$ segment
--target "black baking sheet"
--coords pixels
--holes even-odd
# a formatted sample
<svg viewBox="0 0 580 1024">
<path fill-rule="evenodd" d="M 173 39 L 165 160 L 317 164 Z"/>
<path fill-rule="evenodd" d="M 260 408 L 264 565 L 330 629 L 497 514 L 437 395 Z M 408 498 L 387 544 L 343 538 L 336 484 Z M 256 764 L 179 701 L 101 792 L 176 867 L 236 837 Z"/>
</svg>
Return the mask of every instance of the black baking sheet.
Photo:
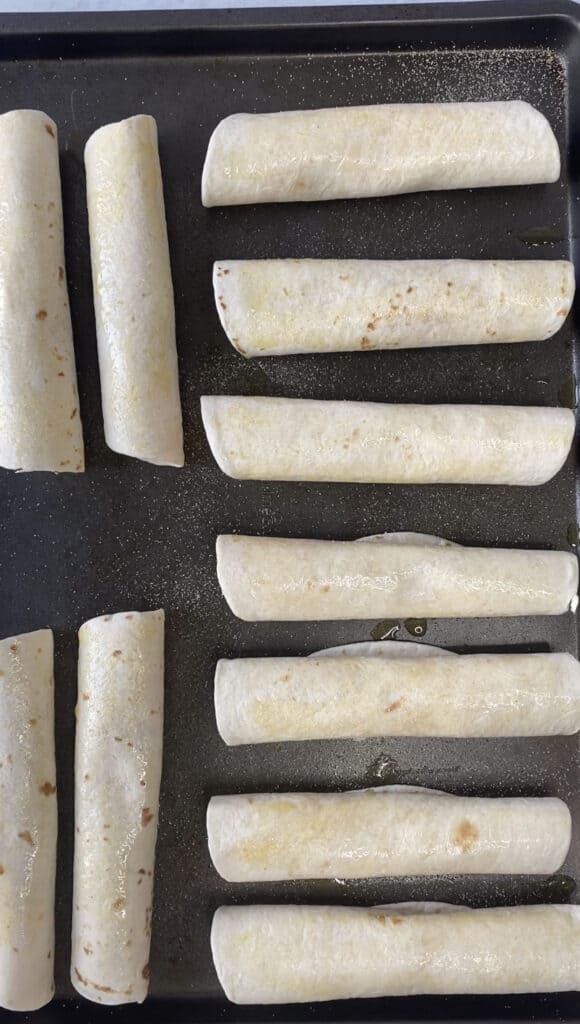
<svg viewBox="0 0 580 1024">
<path fill-rule="evenodd" d="M 556 480 L 540 488 L 432 487 L 242 483 L 224 477 L 210 458 L 199 415 L 199 394 L 222 393 L 411 402 L 474 402 L 552 405 L 573 400 L 575 364 L 572 321 L 546 343 L 245 360 L 228 344 L 214 311 L 210 273 L 215 258 L 301 257 L 430 258 L 569 258 L 575 246 L 579 197 L 579 9 L 573 3 L 509 2 L 503 3 L 329 9 L 0 18 L 0 110 L 41 106 L 59 125 L 68 269 L 88 467 L 84 476 L 0 473 L 0 636 L 51 625 L 56 633 L 57 744 L 60 826 L 57 902 L 56 999 L 35 1020 L 201 1021 L 380 1020 L 580 1020 L 580 995 L 380 1000 L 282 1008 L 239 1008 L 225 1002 L 210 960 L 209 931 L 212 912 L 221 903 L 260 901 L 367 903 L 439 898 L 474 905 L 576 900 L 580 873 L 580 775 L 577 738 L 463 741 L 400 739 L 226 748 L 216 735 L 212 699 L 213 666 L 218 656 L 296 654 L 379 635 L 378 623 L 248 624 L 235 620 L 220 595 L 215 573 L 214 540 L 218 531 L 345 539 L 386 530 L 417 530 L 472 544 L 569 549 L 577 518 L 575 459 L 572 455 Z M 73 754 L 77 629 L 84 619 L 104 612 L 162 607 L 167 611 L 166 729 L 149 1000 L 143 1006 L 108 1010 L 76 999 L 68 979 L 73 829 Z M 548 115 L 567 160 L 560 183 L 540 187 L 433 193 L 357 201 L 202 209 L 199 178 L 209 136 L 219 120 L 232 112 L 397 101 L 499 100 L 525 98 Z M 554 878 L 416 878 L 233 886 L 221 881 L 209 864 L 204 819 L 207 800 L 214 793 L 278 789 L 337 789 L 382 783 L 422 784 L 461 793 L 557 795 L 568 801 L 574 816 L 573 852 Z M 85 140 L 99 125 L 141 112 L 157 118 L 174 280 L 187 461 L 184 471 L 155 467 L 117 456 L 104 445 L 97 369 L 82 154 Z M 461 651 L 577 651 L 576 620 L 563 618 L 428 622 L 425 640 Z M 411 638 L 403 623 L 398 637 Z"/>
</svg>

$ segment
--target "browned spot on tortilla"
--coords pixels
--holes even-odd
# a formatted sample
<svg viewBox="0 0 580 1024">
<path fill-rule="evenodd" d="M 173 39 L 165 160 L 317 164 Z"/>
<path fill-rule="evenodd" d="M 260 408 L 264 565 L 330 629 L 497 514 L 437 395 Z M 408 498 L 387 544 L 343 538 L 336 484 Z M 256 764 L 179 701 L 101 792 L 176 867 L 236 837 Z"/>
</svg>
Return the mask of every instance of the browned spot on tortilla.
<svg viewBox="0 0 580 1024">
<path fill-rule="evenodd" d="M 154 814 L 150 810 L 148 807 L 143 807 L 141 814 L 141 826 L 146 827 L 153 818 Z"/>
<path fill-rule="evenodd" d="M 62 282 L 64 278 L 64 269 L 61 265 L 58 268 L 58 278 L 60 282 Z"/>
<path fill-rule="evenodd" d="M 58 376 L 60 377 L 64 377 L 65 375 L 64 371 L 59 371 Z"/>
<path fill-rule="evenodd" d="M 403 698 L 399 698 L 389 704 L 384 708 L 385 712 L 389 713 L 396 710 L 401 706 L 403 702 Z"/>
<path fill-rule="evenodd" d="M 52 957 L 52 952 L 50 949 L 49 952 L 47 954 L 47 959 L 49 959 L 49 961 Z"/>
<path fill-rule="evenodd" d="M 89 693 L 84 691 L 82 693 L 82 698 L 84 701 L 88 701 L 89 699 Z"/>
<path fill-rule="evenodd" d="M 566 316 L 567 316 L 568 311 L 566 308 L 562 308 L 557 311 L 557 315 L 565 317 Z"/>
<path fill-rule="evenodd" d="M 56 785 L 51 784 L 47 779 L 39 788 L 40 792 L 47 796 L 53 795 L 56 791 Z"/>
<path fill-rule="evenodd" d="M 397 925 L 403 922 L 403 918 L 398 916 L 394 916 L 390 919 L 393 925 Z"/>
<path fill-rule="evenodd" d="M 290 673 L 286 673 L 280 677 L 279 681 L 283 683 L 288 681 L 290 677 Z"/>
<path fill-rule="evenodd" d="M 343 281 L 347 281 L 350 279 L 350 275 L 339 275 L 339 280 Z"/>
<path fill-rule="evenodd" d="M 19 647 L 18 643 L 15 642 L 10 645 L 10 651 L 13 653 L 17 653 Z"/>
<path fill-rule="evenodd" d="M 374 346 L 370 340 L 365 336 L 361 337 L 361 341 L 360 345 L 361 349 L 372 349 Z"/>
<path fill-rule="evenodd" d="M 376 325 L 375 321 L 372 321 L 367 324 L 367 330 L 372 331 L 376 330 Z"/>
<path fill-rule="evenodd" d="M 455 846 L 459 847 L 463 853 L 468 853 L 471 849 L 479 836 L 479 832 L 473 823 L 466 818 L 462 818 L 454 831 L 452 839 Z"/>
<path fill-rule="evenodd" d="M 14 946 L 12 946 L 12 950 L 16 953 L 20 952 L 19 951 L 19 948 Z"/>
<path fill-rule="evenodd" d="M 88 781 L 90 779 L 90 775 L 88 772 L 84 774 L 84 781 Z"/>
<path fill-rule="evenodd" d="M 47 209 L 51 210 L 50 209 L 54 208 L 55 204 L 54 201 L 49 201 L 47 205 Z"/>
<path fill-rule="evenodd" d="M 8 764 L 12 764 L 13 763 L 13 759 L 11 754 L 9 752 L 6 759 Z"/>
<path fill-rule="evenodd" d="M 128 613 L 125 615 L 125 619 L 130 620 L 133 618 L 133 613 Z"/>
<path fill-rule="evenodd" d="M 75 408 L 73 408 L 70 418 L 71 420 L 75 418 L 76 415 L 78 410 L 76 406 Z"/>
<path fill-rule="evenodd" d="M 398 311 L 399 309 L 399 305 L 392 302 L 389 303 L 391 309 L 394 311 Z"/>
<path fill-rule="evenodd" d="M 223 273 L 224 275 L 228 275 L 230 272 L 230 270 L 225 268 L 223 268 Z"/>
<path fill-rule="evenodd" d="M 36 315 L 36 319 L 42 321 L 46 319 L 48 314 L 46 310 L 42 309 L 41 309 L 37 311 Z"/>
<path fill-rule="evenodd" d="M 131 993 L 123 993 L 119 990 L 115 990 L 109 986 L 100 985 L 88 979 L 83 977 L 76 966 L 74 966 L 74 971 L 76 976 L 80 983 L 88 987 L 91 987 L 98 991 L 108 993 L 129 994 Z"/>
<path fill-rule="evenodd" d="M 87 943 L 86 945 L 83 945 L 83 949 L 84 953 L 88 956 L 93 954 L 93 950 L 91 945 Z"/>
<path fill-rule="evenodd" d="M 3 875 L 5 871 L 5 870 L 2 864 L 0 864 L 0 875 Z"/>
<path fill-rule="evenodd" d="M 409 294 L 413 292 L 413 288 L 414 287 L 410 286 L 406 289 L 407 294 Z"/>
<path fill-rule="evenodd" d="M 447 287 L 450 288 L 453 286 L 453 282 L 452 281 L 448 281 L 447 283 Z"/>
<path fill-rule="evenodd" d="M 134 745 L 131 741 L 127 741 L 127 744 L 128 748 L 133 749 Z"/>
<path fill-rule="evenodd" d="M 491 337 L 496 336 L 497 332 L 491 328 L 487 327 L 486 330 L 486 335 L 490 336 Z"/>
<path fill-rule="evenodd" d="M 284 295 L 289 296 L 289 292 L 287 288 L 285 287 L 283 287 L 282 290 L 284 294 Z"/>
<path fill-rule="evenodd" d="M 37 719 L 35 718 L 30 718 L 29 721 L 29 725 L 32 727 L 36 725 L 37 723 Z"/>
<path fill-rule="evenodd" d="M 122 652 L 122 650 L 121 649 L 117 649 L 113 651 L 112 654 L 113 657 L 117 657 L 121 656 Z"/>
<path fill-rule="evenodd" d="M 118 897 L 112 905 L 113 911 L 119 911 L 123 909 L 126 905 L 126 901 L 124 897 Z"/>
<path fill-rule="evenodd" d="M 108 829 L 111 828 L 111 824 L 109 823 L 105 823 L 103 826 L 104 829 Z"/>
<path fill-rule="evenodd" d="M 146 784 L 145 780 L 141 779 L 143 780 L 140 780 L 140 785 L 144 787 Z"/>
<path fill-rule="evenodd" d="M 45 129 L 46 131 L 50 136 L 54 138 L 56 136 L 52 127 L 49 123 L 45 123 Z"/>
<path fill-rule="evenodd" d="M 18 833 L 18 837 L 32 846 L 34 845 L 34 842 L 30 832 L 28 830 Z"/>
<path fill-rule="evenodd" d="M 114 740 L 118 742 L 122 742 L 122 737 L 116 736 L 115 735 Z"/>
<path fill-rule="evenodd" d="M 61 460 L 59 463 L 59 465 L 63 467 L 70 464 L 70 460 Z"/>
<path fill-rule="evenodd" d="M 302 189 L 306 186 L 305 185 L 304 181 L 301 179 L 297 179 L 295 183 L 296 188 L 298 189 Z"/>
<path fill-rule="evenodd" d="M 143 875 L 147 874 L 146 869 L 142 868 L 138 870 L 138 874 Z"/>
<path fill-rule="evenodd" d="M 141 885 L 143 880 L 142 878 L 139 878 L 137 882 L 137 885 Z"/>
<path fill-rule="evenodd" d="M 218 298 L 218 302 L 221 308 L 225 311 L 227 308 L 227 306 L 223 300 L 223 297 L 219 296 Z"/>
<path fill-rule="evenodd" d="M 144 979 L 148 979 L 150 975 L 150 970 L 148 962 L 147 964 L 145 964 L 142 970 L 142 976 Z"/>
<path fill-rule="evenodd" d="M 103 621 L 107 622 L 111 621 L 112 617 L 112 615 L 106 615 L 103 617 Z"/>
<path fill-rule="evenodd" d="M 375 917 L 378 923 L 382 924 L 386 924 L 386 915 L 384 914 L 376 914 Z"/>
<path fill-rule="evenodd" d="M 326 593 L 329 591 L 330 587 L 328 584 L 326 584 L 321 586 L 321 592 Z"/>
</svg>

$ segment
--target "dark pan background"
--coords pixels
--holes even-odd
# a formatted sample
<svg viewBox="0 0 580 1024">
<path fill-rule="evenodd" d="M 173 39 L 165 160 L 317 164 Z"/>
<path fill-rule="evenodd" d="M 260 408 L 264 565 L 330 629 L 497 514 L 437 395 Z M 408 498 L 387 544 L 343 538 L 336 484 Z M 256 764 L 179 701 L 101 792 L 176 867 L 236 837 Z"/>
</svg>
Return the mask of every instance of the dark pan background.
<svg viewBox="0 0 580 1024">
<path fill-rule="evenodd" d="M 226 748 L 216 733 L 212 701 L 213 667 L 218 656 L 296 654 L 382 634 L 376 623 L 246 624 L 233 618 L 220 594 L 215 574 L 214 539 L 219 531 L 345 539 L 388 530 L 418 530 L 470 544 L 569 549 L 576 520 L 576 467 L 573 455 L 555 481 L 538 488 L 352 486 L 242 483 L 226 479 L 212 461 L 201 425 L 198 398 L 203 393 L 260 394 L 378 401 L 573 404 L 575 359 L 572 321 L 547 343 L 244 360 L 228 345 L 214 309 L 209 271 L 216 258 L 299 257 L 432 258 L 570 258 L 578 221 L 579 9 L 571 3 L 509 2 L 500 4 L 196 13 L 0 18 L 0 110 L 41 106 L 59 125 L 68 268 L 88 468 L 83 476 L 0 473 L 0 636 L 51 625 L 56 633 L 57 735 L 60 829 L 57 895 L 57 998 L 35 1020 L 119 1021 L 478 1020 L 579 1020 L 580 996 L 382 1000 L 280 1008 L 237 1008 L 224 1001 L 208 949 L 211 914 L 220 903 L 263 901 L 369 903 L 424 899 L 483 905 L 575 900 L 580 870 L 578 737 L 503 741 L 383 740 Z M 166 731 L 151 970 L 151 997 L 143 1007 L 108 1010 L 75 1000 L 68 978 L 73 830 L 73 756 L 77 629 L 84 620 L 100 613 L 161 607 L 167 611 Z M 571 164 L 552 186 L 410 195 L 385 199 L 204 210 L 200 203 L 200 176 L 208 138 L 220 119 L 233 112 L 398 101 L 496 100 L 527 99 L 547 115 Z M 277 789 L 331 790 L 389 782 L 428 785 L 471 795 L 558 795 L 572 807 L 575 832 L 571 855 L 558 876 L 373 880 L 232 886 L 220 880 L 208 861 L 204 816 L 207 800 L 214 793 Z M 97 126 L 141 112 L 151 113 L 158 121 L 175 292 L 187 462 L 185 470 L 161 469 L 115 455 L 104 445 L 91 290 L 82 147 Z M 428 622 L 425 640 L 461 651 L 577 651 L 577 621 L 570 615 L 557 618 Z M 411 638 L 402 623 L 398 638 Z"/>
</svg>

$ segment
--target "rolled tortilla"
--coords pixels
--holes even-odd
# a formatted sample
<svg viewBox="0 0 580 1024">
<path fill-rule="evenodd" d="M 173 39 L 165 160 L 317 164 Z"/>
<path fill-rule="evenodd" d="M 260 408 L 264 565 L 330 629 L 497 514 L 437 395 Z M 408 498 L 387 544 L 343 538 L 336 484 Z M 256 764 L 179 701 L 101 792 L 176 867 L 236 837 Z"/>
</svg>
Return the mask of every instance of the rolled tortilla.
<svg viewBox="0 0 580 1024">
<path fill-rule="evenodd" d="M 50 630 L 44 629 L 0 640 L 0 796 L 2 807 L 0 822 L 0 1006 L 9 1010 L 32 1011 L 48 1004 L 54 993 L 54 902 L 57 826 L 56 778 L 54 734 L 53 636 Z"/>
<path fill-rule="evenodd" d="M 0 115 L 0 351 L 0 467 L 22 471 L 83 472 L 84 456 L 71 322 L 66 281 L 60 173 L 56 123 L 43 112 L 32 110 L 19 110 Z"/>
<path fill-rule="evenodd" d="M 543 115 L 526 102 L 503 102 L 391 104 L 258 114 L 237 113 L 220 122 L 210 138 L 202 179 L 203 206 L 340 199 L 391 195 L 409 192 L 529 184 L 557 181 L 560 173 L 560 154 L 552 129 Z"/>
<path fill-rule="evenodd" d="M 571 815 L 563 801 L 550 798 L 522 798 L 494 799 L 462 797 L 414 787 L 388 786 L 344 793 L 280 793 L 212 797 L 207 810 L 208 845 L 213 864 L 221 876 L 230 882 L 254 882 L 341 877 L 347 879 L 381 876 L 463 874 L 549 874 L 558 870 L 566 859 L 571 839 Z"/>
<path fill-rule="evenodd" d="M 563 324 L 571 308 L 575 286 L 573 265 L 565 261 L 496 261 L 440 260 L 402 261 L 285 259 L 279 260 L 220 261 L 214 265 L 214 292 L 217 310 L 228 340 L 246 357 L 290 354 L 537 341 L 551 337 Z"/>
<path fill-rule="evenodd" d="M 260 397 L 205 396 L 201 398 L 202 419 L 213 455 L 223 472 L 237 479 L 381 483 L 446 483 L 540 485 L 553 477 L 564 464 L 572 443 L 575 426 L 574 414 L 570 409 L 451 405 L 384 405 L 369 402 L 323 401 Z"/>
<path fill-rule="evenodd" d="M 144 1001 L 148 988 L 154 863 L 162 753 L 164 652 L 164 614 L 162 610 L 144 613 L 128 612 L 96 618 L 85 623 L 79 633 L 79 664 L 75 774 L 75 809 L 76 825 L 74 871 L 71 980 L 77 991 L 90 1000 L 111 1005 Z"/>
<path fill-rule="evenodd" d="M 184 461 L 175 331 L 174 304 L 156 124 L 151 116 L 140 115 L 100 128 L 89 138 L 85 152 L 92 271 L 105 437 L 108 444 L 114 451 L 160 465 L 182 466 Z"/>
<path fill-rule="evenodd" d="M 577 603 L 578 561 L 571 553 L 550 551 L 468 548 L 450 544 L 433 545 L 425 542 L 391 543 L 369 539 L 349 542 L 223 535 L 217 538 L 217 575 L 225 599 L 236 616 L 247 621 L 288 621 L 422 617 L 487 617 L 561 614 Z"/>
<path fill-rule="evenodd" d="M 218 661 L 215 676 L 215 706 L 218 731 L 228 745 L 287 741 L 388 736 L 501 737 L 573 734 L 580 729 L 580 665 L 571 655 L 562 653 L 512 654 L 478 654 L 448 657 L 449 652 L 436 650 L 431 658 L 414 654 L 405 658 L 397 658 L 399 642 L 388 641 L 370 645 L 384 649 L 383 657 L 337 654 L 331 657 L 249 658 Z"/>
<path fill-rule="evenodd" d="M 409 995 L 479 994 L 484 995 L 578 990 L 580 986 L 580 907 L 565 905 L 541 905 L 473 910 L 443 907 L 440 913 L 386 906 L 370 908 L 335 906 L 257 906 L 220 907 L 214 916 L 210 943 L 218 977 L 228 999 L 237 1004 L 266 1004 Z"/>
</svg>

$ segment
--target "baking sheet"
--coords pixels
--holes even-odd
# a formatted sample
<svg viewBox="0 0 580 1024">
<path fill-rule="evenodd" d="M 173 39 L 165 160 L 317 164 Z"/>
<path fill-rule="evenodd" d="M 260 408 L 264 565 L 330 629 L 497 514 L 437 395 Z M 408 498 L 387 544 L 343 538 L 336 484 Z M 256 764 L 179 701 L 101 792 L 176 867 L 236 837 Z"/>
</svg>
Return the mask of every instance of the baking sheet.
<svg viewBox="0 0 580 1024">
<path fill-rule="evenodd" d="M 569 258 L 574 250 L 578 172 L 577 152 L 562 183 L 538 187 L 408 195 L 385 199 L 203 210 L 199 183 L 207 141 L 219 119 L 237 111 L 395 101 L 526 99 L 549 117 L 564 154 L 578 131 L 578 14 L 574 4 L 556 3 L 542 19 L 542 2 L 517 3 L 412 7 L 322 10 L 0 18 L 0 110 L 40 106 L 59 124 L 68 270 L 87 458 L 84 477 L 0 473 L 0 629 L 2 636 L 48 625 L 56 631 L 57 744 L 60 824 L 57 906 L 56 1000 L 34 1020 L 99 1020 L 112 1012 L 75 999 L 69 981 L 76 630 L 85 618 L 112 611 L 164 607 L 167 615 L 166 726 L 151 963 L 151 998 L 143 1005 L 113 1011 L 118 1021 L 353 1020 L 580 1019 L 580 996 L 384 1000 L 250 1010 L 226 1004 L 211 963 L 208 927 L 219 903 L 261 901 L 368 903 L 430 898 L 476 905 L 575 900 L 580 871 L 580 776 L 577 738 L 498 740 L 382 739 L 226 748 L 218 738 L 213 715 L 213 670 L 217 657 L 302 653 L 386 634 L 393 623 L 241 623 L 232 616 L 220 594 L 215 574 L 214 541 L 218 531 L 344 539 L 396 529 L 435 533 L 469 544 L 568 549 L 577 536 L 575 456 L 553 482 L 538 488 L 287 484 L 239 482 L 223 477 L 210 455 L 199 416 L 199 394 L 215 393 L 406 402 L 478 402 L 549 405 L 573 401 L 575 358 L 571 320 L 554 340 L 533 344 L 244 360 L 228 344 L 213 306 L 211 268 L 213 259 L 278 257 L 443 258 Z M 345 789 L 384 782 L 415 784 L 479 795 L 556 795 L 568 801 L 574 816 L 571 856 L 555 878 L 447 878 L 228 885 L 212 869 L 206 847 L 205 807 L 212 793 Z M 158 123 L 174 281 L 187 465 L 183 471 L 152 467 L 108 451 L 103 438 L 91 289 L 82 153 L 85 140 L 99 125 L 141 112 L 152 114 Z M 459 651 L 577 651 L 576 620 L 566 617 L 510 620 L 429 621 L 424 639 Z M 398 637 L 409 640 L 417 625 L 400 623 Z"/>
</svg>

